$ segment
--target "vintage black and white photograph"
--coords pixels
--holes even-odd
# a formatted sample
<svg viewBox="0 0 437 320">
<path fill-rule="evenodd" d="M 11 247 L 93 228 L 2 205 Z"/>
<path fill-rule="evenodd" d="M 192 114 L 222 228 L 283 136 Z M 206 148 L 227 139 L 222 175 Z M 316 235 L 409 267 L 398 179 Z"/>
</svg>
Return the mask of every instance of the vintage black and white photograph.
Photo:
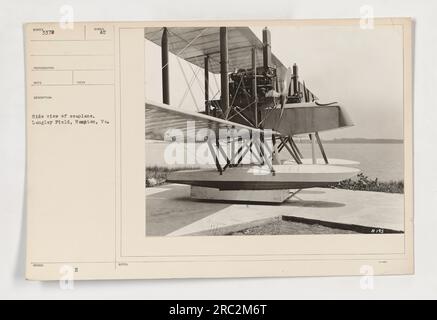
<svg viewBox="0 0 437 320">
<path fill-rule="evenodd" d="M 401 25 L 366 25 L 357 21 L 356 25 L 340 25 L 181 27 L 167 26 L 144 28 L 145 53 L 145 166 L 146 236 L 214 236 L 372 234 L 404 233 L 404 85 L 403 30 Z"/>
</svg>

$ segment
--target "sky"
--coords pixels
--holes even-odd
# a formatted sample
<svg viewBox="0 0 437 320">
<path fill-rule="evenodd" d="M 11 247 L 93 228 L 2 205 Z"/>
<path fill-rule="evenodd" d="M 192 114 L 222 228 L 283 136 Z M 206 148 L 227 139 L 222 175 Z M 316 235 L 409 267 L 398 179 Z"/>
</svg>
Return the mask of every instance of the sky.
<svg viewBox="0 0 437 320">
<path fill-rule="evenodd" d="M 318 96 L 321 102 L 339 102 L 347 111 L 356 126 L 321 133 L 323 138 L 370 138 L 403 139 L 403 45 L 402 30 L 400 26 L 378 26 L 373 29 L 362 29 L 358 26 L 330 26 L 270 27 L 272 43 L 272 52 L 287 66 L 298 65 L 300 80 L 305 80 L 307 87 Z M 203 70 L 171 55 L 170 60 L 170 88 L 172 105 L 192 110 L 202 110 L 204 98 L 203 85 Z M 160 47 L 146 40 L 146 77 L 145 82 L 147 99 L 161 101 Z M 210 96 L 214 96 L 219 89 L 219 78 L 217 84 L 212 79 Z M 262 28 L 252 28 L 255 34 L 261 39 Z M 187 82 L 191 83 L 192 93 L 186 90 Z"/>
</svg>

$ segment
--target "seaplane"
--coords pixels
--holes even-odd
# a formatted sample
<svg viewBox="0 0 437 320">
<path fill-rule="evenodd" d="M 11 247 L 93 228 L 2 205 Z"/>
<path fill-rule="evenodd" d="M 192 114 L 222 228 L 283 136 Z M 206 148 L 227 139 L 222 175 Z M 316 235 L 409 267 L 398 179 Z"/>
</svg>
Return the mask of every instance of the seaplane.
<svg viewBox="0 0 437 320">
<path fill-rule="evenodd" d="M 328 159 L 318 132 L 352 126 L 353 124 L 344 107 L 336 102 L 323 103 L 299 78 L 297 65 L 288 68 L 272 53 L 270 29 L 262 29 L 262 41 L 247 27 L 224 27 L 146 27 L 144 31 L 145 38 L 161 47 L 162 81 L 162 102 L 145 100 L 145 115 L 146 139 L 170 141 L 175 139 L 171 132 L 182 132 L 185 137 L 194 137 L 189 141 L 207 144 L 215 167 L 202 169 L 174 171 L 167 178 L 167 182 L 191 185 L 191 198 L 207 200 L 281 203 L 307 188 L 332 186 L 341 181 L 356 176 L 360 171 L 356 166 L 357 162 L 339 159 Z M 204 111 L 189 111 L 171 105 L 170 100 L 169 52 L 204 70 Z M 305 158 L 295 141 L 295 136 L 309 135 L 312 153 L 311 158 Z M 210 97 L 210 74 L 220 76 L 220 98 Z M 286 160 L 280 159 L 279 154 L 284 149 L 290 157 Z M 316 158 L 316 145 L 323 158 Z M 243 161 L 250 154 L 250 163 Z M 194 124 L 187 126 L 187 122 Z"/>
</svg>

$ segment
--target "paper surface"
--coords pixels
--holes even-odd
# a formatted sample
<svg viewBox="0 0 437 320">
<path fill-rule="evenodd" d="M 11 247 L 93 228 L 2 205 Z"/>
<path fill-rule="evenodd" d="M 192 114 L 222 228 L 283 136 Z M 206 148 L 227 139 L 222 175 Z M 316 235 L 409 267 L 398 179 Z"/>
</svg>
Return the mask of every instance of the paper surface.
<svg viewBox="0 0 437 320">
<path fill-rule="evenodd" d="M 161 83 L 161 74 L 149 74 L 144 28 L 157 27 L 225 26 L 328 28 L 360 27 L 360 20 L 347 20 L 188 22 L 95 22 L 74 23 L 74 29 L 65 29 L 57 23 L 30 23 L 25 25 L 27 125 L 27 254 L 26 277 L 32 280 L 56 280 L 72 276 L 75 280 L 98 279 L 213 277 L 301 276 L 362 275 L 368 266 L 376 274 L 412 274 L 413 268 L 412 107 L 411 19 L 375 19 L 375 28 L 397 28 L 401 31 L 402 69 L 403 79 L 401 96 L 403 113 L 404 169 L 403 232 L 390 234 L 330 234 L 231 236 L 147 236 L 147 202 L 154 200 L 147 195 L 173 187 L 166 185 L 145 189 L 145 166 L 148 150 L 145 146 L 145 101 L 154 94 L 146 91 L 150 77 Z M 196 218 L 184 227 L 196 233 L 202 224 L 191 224 L 202 220 L 211 225 L 226 218 L 226 211 L 220 211 L 220 215 Z M 239 218 L 250 215 L 240 207 L 231 207 Z M 183 233 L 181 228 L 165 233 Z M 313 219 L 322 220 L 316 212 Z"/>
</svg>

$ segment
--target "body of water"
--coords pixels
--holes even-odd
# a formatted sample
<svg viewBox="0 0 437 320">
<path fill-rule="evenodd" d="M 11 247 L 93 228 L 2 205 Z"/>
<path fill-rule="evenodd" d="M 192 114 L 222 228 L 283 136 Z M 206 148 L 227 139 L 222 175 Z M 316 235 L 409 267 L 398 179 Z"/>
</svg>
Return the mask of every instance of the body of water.
<svg viewBox="0 0 437 320">
<path fill-rule="evenodd" d="M 398 180 L 403 180 L 404 176 L 404 164 L 403 151 L 404 145 L 401 143 L 392 144 L 376 143 L 325 143 L 323 145 L 328 158 L 334 158 L 352 160 L 360 162 L 360 163 L 357 167 L 361 169 L 363 173 L 371 178 L 377 178 L 381 181 Z M 302 144 L 298 146 L 302 151 L 305 157 L 311 158 L 311 144 Z M 318 152 L 318 148 L 316 145 L 316 149 Z"/>
<path fill-rule="evenodd" d="M 371 178 L 377 178 L 381 181 L 399 180 L 403 180 L 404 172 L 403 149 L 404 145 L 400 143 L 393 144 L 375 143 L 325 143 L 324 146 L 328 159 L 332 158 L 352 160 L 360 162 L 357 167 L 361 169 L 363 173 Z M 160 142 L 146 143 L 146 166 L 179 166 L 177 165 L 166 165 L 164 154 L 168 143 Z M 311 144 L 298 144 L 305 158 L 311 158 Z M 281 153 L 281 158 L 287 157 L 285 148 Z M 321 157 L 318 147 L 316 145 L 316 149 L 318 153 L 317 157 Z M 187 166 L 197 166 L 193 162 Z M 183 164 L 178 165 L 183 167 Z"/>
</svg>

